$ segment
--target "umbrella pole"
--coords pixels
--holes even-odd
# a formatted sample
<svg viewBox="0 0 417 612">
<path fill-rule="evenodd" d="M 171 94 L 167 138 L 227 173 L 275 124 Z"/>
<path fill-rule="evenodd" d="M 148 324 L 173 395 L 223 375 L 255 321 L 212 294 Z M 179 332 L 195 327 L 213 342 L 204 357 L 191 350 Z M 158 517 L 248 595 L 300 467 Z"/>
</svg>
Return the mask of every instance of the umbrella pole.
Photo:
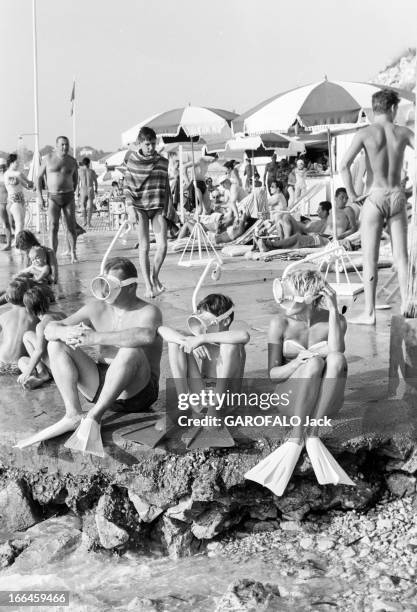
<svg viewBox="0 0 417 612">
<path fill-rule="evenodd" d="M 194 191 L 194 196 L 196 208 L 196 219 L 197 225 L 199 222 L 199 208 L 197 194 L 197 186 L 195 170 L 195 159 L 193 142 L 192 135 L 191 137 L 191 141 L 192 163 L 193 179 Z"/>
<path fill-rule="evenodd" d="M 192 230 L 191 235 L 185 246 L 182 254 L 178 263 L 178 265 L 187 266 L 198 265 L 202 263 L 206 263 L 213 259 L 220 264 L 224 263 L 206 234 L 204 227 L 200 223 L 199 206 L 197 198 L 197 184 L 195 170 L 195 160 L 192 136 L 191 137 L 192 166 L 193 172 L 193 180 L 196 208 L 196 222 Z M 184 257 L 191 239 L 192 243 L 189 260 L 188 262 L 184 262 Z M 194 246 L 197 240 L 198 258 L 193 260 Z"/>
<path fill-rule="evenodd" d="M 337 242 L 337 226 L 335 206 L 334 191 L 334 182 L 333 167 L 332 148 L 330 128 L 327 128 L 328 149 L 329 157 L 330 183 L 330 191 L 332 206 L 331 211 L 332 209 L 333 233 L 333 240 L 336 245 Z M 339 285 L 340 281 L 340 275 L 338 266 L 336 265 L 336 281 Z"/>
<path fill-rule="evenodd" d="M 180 162 L 179 166 L 180 178 L 180 217 L 183 224 L 185 221 L 184 197 L 184 191 L 183 176 L 184 172 L 183 155 L 183 149 L 182 145 L 179 145 L 179 152 Z"/>
</svg>

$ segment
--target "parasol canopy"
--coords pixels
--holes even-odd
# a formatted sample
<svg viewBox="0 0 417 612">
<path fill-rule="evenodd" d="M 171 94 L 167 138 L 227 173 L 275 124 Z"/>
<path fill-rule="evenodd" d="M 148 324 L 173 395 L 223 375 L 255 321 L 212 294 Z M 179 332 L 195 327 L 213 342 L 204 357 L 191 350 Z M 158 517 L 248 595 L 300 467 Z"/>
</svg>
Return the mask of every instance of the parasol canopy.
<svg viewBox="0 0 417 612">
<path fill-rule="evenodd" d="M 242 114 L 232 122 L 234 133 L 260 134 L 264 132 L 279 131 L 286 132 L 296 123 L 307 129 L 322 129 L 332 124 L 347 125 L 367 123 L 372 117 L 371 103 L 372 95 L 385 87 L 381 85 L 367 83 L 340 81 L 331 81 L 325 80 L 300 87 L 276 95 L 264 101 Z M 407 91 L 390 88 L 395 90 L 400 96 L 399 110 L 405 107 L 409 109 L 414 100 L 414 95 Z"/>
<path fill-rule="evenodd" d="M 184 107 L 170 110 L 153 116 L 129 129 L 122 134 L 122 141 L 125 143 L 136 141 L 137 136 L 141 127 L 146 126 L 153 129 L 159 136 L 178 139 L 177 141 L 188 140 L 192 137 L 198 137 L 203 136 L 206 143 L 210 143 L 210 138 L 221 138 L 225 140 L 232 137 L 231 122 L 238 114 L 222 109 L 209 108 L 188 105 Z"/>
</svg>

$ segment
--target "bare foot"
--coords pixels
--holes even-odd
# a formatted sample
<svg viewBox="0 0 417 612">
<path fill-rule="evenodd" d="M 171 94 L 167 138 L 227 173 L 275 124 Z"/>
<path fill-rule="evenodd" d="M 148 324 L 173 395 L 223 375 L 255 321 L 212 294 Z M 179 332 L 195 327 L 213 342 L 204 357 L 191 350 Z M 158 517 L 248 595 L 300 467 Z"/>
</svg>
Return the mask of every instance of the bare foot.
<svg viewBox="0 0 417 612">
<path fill-rule="evenodd" d="M 363 313 L 363 314 L 356 317 L 351 318 L 347 319 L 347 322 L 351 324 L 362 325 L 375 325 L 376 323 L 376 319 L 375 314 L 371 315 L 367 313 Z"/>
<path fill-rule="evenodd" d="M 147 298 L 151 299 L 155 297 L 154 289 L 151 287 L 147 287 L 145 291 L 145 298 Z"/>
<path fill-rule="evenodd" d="M 52 378 L 48 375 L 43 375 L 41 376 L 30 376 L 27 380 L 24 385 L 23 385 L 25 389 L 29 389 L 31 390 L 36 388 L 40 386 Z"/>
<path fill-rule="evenodd" d="M 74 252 L 75 253 L 71 253 L 71 264 L 78 263 L 78 261 L 76 253 Z"/>
</svg>

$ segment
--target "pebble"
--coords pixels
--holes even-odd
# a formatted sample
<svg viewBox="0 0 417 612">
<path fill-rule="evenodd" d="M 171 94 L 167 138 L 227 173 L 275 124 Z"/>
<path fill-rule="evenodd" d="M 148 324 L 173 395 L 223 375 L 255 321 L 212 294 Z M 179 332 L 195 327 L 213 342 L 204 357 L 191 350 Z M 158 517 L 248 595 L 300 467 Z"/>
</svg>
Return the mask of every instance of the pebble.
<svg viewBox="0 0 417 612">
<path fill-rule="evenodd" d="M 285 531 L 301 531 L 303 528 L 300 522 L 296 521 L 282 521 L 280 524 L 281 529 Z"/>
</svg>

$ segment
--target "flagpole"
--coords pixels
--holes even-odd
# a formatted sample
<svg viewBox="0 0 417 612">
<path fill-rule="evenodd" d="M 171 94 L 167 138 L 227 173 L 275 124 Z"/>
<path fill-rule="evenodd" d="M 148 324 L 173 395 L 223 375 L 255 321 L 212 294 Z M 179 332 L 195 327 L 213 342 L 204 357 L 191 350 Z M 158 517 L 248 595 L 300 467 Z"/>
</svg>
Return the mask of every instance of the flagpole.
<svg viewBox="0 0 417 612">
<path fill-rule="evenodd" d="M 36 0 L 32 0 L 32 26 L 33 48 L 33 68 L 34 90 L 34 131 L 35 141 L 32 164 L 33 164 L 33 180 L 35 184 L 34 186 L 36 189 L 37 176 L 39 169 L 39 116 L 38 93 L 38 76 L 37 53 L 37 31 L 36 8 Z M 37 231 L 40 232 L 41 228 L 41 205 L 38 198 L 36 198 L 37 219 L 36 224 Z M 37 171 L 35 174 L 35 167 Z"/>
<path fill-rule="evenodd" d="M 74 157 L 76 160 L 76 105 L 75 84 L 75 78 L 74 76 L 73 83 L 73 90 L 74 94 L 72 110 L 73 132 L 73 147 Z"/>
<path fill-rule="evenodd" d="M 32 0 L 32 14 L 33 36 L 33 60 L 34 82 L 34 105 L 35 147 L 35 153 L 39 153 L 39 121 L 38 98 L 38 80 L 37 57 L 37 35 L 36 12 L 36 0 Z"/>
</svg>

